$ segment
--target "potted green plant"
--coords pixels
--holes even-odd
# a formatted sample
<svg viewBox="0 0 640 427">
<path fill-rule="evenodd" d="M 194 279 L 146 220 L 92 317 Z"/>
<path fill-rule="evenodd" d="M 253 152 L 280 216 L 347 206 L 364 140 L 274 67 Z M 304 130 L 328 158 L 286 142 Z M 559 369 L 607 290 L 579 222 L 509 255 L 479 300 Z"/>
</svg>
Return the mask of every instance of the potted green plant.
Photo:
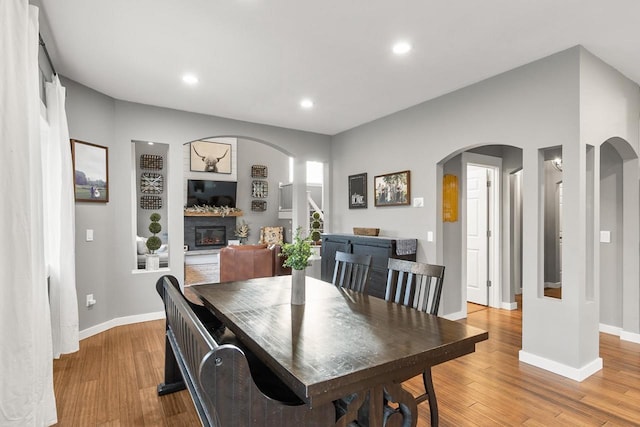
<svg viewBox="0 0 640 427">
<path fill-rule="evenodd" d="M 300 305 L 305 303 L 305 280 L 306 274 L 305 270 L 309 263 L 309 259 L 312 253 L 311 248 L 311 241 L 309 237 L 302 237 L 301 226 L 296 231 L 293 242 L 282 244 L 282 251 L 280 256 L 286 257 L 282 265 L 292 268 L 292 281 L 291 304 Z"/>
<path fill-rule="evenodd" d="M 146 240 L 146 246 L 149 252 L 146 256 L 146 264 L 145 266 L 146 270 L 157 270 L 159 267 L 159 255 L 155 252 L 162 246 L 162 240 L 157 235 L 162 229 L 161 225 L 159 222 L 161 218 L 160 214 L 156 213 L 151 213 L 150 218 L 151 222 L 148 229 L 153 235 Z"/>
</svg>

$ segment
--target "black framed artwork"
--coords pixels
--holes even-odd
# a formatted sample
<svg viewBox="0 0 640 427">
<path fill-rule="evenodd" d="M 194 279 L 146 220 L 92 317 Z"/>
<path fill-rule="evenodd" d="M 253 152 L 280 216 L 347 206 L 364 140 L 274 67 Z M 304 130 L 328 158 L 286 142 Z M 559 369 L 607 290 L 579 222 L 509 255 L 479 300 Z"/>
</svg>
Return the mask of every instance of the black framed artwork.
<svg viewBox="0 0 640 427">
<path fill-rule="evenodd" d="M 74 172 L 74 182 L 75 198 L 76 202 L 92 202 L 105 203 L 109 201 L 108 162 L 108 147 L 72 139 L 71 141 L 72 151 L 72 157 Z"/>
<path fill-rule="evenodd" d="M 358 174 L 349 176 L 349 209 L 367 208 L 367 173 Z"/>
<path fill-rule="evenodd" d="M 392 173 L 374 177 L 374 186 L 375 198 L 374 203 L 376 207 L 383 206 L 409 205 L 411 196 L 410 189 L 410 170 Z"/>
</svg>

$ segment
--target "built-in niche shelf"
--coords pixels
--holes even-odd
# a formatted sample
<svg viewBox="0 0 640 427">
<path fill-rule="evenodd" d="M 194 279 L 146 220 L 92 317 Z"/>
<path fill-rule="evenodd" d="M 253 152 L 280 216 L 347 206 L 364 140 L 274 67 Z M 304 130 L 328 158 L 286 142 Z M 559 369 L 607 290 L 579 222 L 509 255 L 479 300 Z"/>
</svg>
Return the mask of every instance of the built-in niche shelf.
<svg viewBox="0 0 640 427">
<path fill-rule="evenodd" d="M 243 216 L 243 212 L 235 212 L 224 214 L 220 213 L 208 212 L 189 212 L 185 211 L 184 214 L 185 217 L 236 217 Z"/>
</svg>

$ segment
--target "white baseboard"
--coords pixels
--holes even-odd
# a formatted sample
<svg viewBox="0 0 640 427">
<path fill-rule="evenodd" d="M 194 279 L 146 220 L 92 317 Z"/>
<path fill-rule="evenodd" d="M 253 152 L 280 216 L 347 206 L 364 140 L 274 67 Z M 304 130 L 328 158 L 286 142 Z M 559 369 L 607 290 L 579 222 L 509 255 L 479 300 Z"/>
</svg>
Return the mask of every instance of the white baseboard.
<svg viewBox="0 0 640 427">
<path fill-rule="evenodd" d="M 640 343 L 640 334 L 631 332 L 621 331 L 620 334 L 620 339 L 626 341 L 637 343 Z"/>
<path fill-rule="evenodd" d="M 517 310 L 518 308 L 517 302 L 512 302 L 508 303 L 502 302 L 500 306 L 500 309 L 509 310 Z"/>
<path fill-rule="evenodd" d="M 599 331 L 603 333 L 609 334 L 611 335 L 620 336 L 622 331 L 622 328 L 615 326 L 600 323 L 599 326 Z"/>
<path fill-rule="evenodd" d="M 79 332 L 79 339 L 81 340 L 92 336 L 110 329 L 114 327 L 153 320 L 164 319 L 166 314 L 163 310 L 159 312 L 155 312 L 112 319 L 109 321 L 90 327 Z"/>
<path fill-rule="evenodd" d="M 603 363 L 602 358 L 598 358 L 581 368 L 576 368 L 548 359 L 520 350 L 519 353 L 519 360 L 523 362 L 546 370 L 573 380 L 580 382 L 602 369 Z"/>
<path fill-rule="evenodd" d="M 462 311 L 458 311 L 460 312 L 452 313 L 441 316 L 442 317 L 449 320 L 455 321 L 459 320 L 464 319 L 467 317 L 467 313 Z"/>
<path fill-rule="evenodd" d="M 605 333 L 617 336 L 622 340 L 636 343 L 640 343 L 640 334 L 631 332 L 624 331 L 621 327 L 613 326 L 600 323 L 599 326 L 599 332 Z"/>
</svg>

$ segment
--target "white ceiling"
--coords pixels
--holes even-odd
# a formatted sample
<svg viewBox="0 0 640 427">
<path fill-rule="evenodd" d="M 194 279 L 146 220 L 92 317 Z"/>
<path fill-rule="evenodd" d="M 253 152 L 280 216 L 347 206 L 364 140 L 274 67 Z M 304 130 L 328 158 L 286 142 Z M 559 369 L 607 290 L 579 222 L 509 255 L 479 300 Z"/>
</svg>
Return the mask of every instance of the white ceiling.
<svg viewBox="0 0 640 427">
<path fill-rule="evenodd" d="M 41 29 L 56 68 L 59 73 L 117 99 L 332 135 L 579 44 L 635 81 L 640 82 L 640 0 L 240 0 L 35 0 L 46 20 Z M 411 54 L 400 58 L 391 54 L 391 44 L 402 38 L 414 45 Z M 188 88 L 180 79 L 185 71 L 198 75 L 200 83 Z M 312 97 L 316 106 L 310 110 L 300 109 L 299 102 L 303 97 Z"/>
</svg>

